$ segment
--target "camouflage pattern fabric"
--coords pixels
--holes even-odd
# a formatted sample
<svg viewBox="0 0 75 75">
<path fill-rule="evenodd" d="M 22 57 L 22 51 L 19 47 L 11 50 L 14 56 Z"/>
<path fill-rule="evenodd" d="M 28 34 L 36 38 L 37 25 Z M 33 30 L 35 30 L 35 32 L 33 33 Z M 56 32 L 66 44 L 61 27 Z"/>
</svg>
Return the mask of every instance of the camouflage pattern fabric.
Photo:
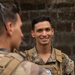
<svg viewBox="0 0 75 75">
<path fill-rule="evenodd" d="M 0 51 L 0 62 L 1 64 L 0 65 L 4 64 L 2 65 L 4 66 L 0 66 L 0 75 L 48 75 L 45 69 L 39 66 L 38 65 L 28 61 L 24 61 L 23 57 L 17 53 L 12 53 L 4 52 Z M 21 62 L 17 65 L 16 69 L 15 67 L 13 71 L 11 68 L 16 66 L 13 66 L 15 65 L 16 61 L 14 64 L 14 65 L 12 63 L 11 67 L 10 65 L 12 61 L 10 60 L 15 59 Z M 4 58 L 5 56 L 5 60 L 3 60 L 4 62 L 3 63 L 1 62 L 2 58 Z M 11 74 L 7 73 L 11 71 Z M 6 59 L 8 59 L 8 63 L 7 60 Z M 10 67 L 8 67 L 9 65 Z M 7 70 L 7 68 L 8 68 L 8 69 Z"/>
<path fill-rule="evenodd" d="M 25 62 L 22 62 L 16 70 L 12 75 L 49 75 L 45 72 L 45 68 L 44 70 L 42 67 L 40 67 L 37 65 L 33 63 L 27 61 L 23 61 Z"/>
<path fill-rule="evenodd" d="M 49 66 L 49 63 L 56 62 L 57 62 L 55 52 L 55 48 L 52 48 L 52 53 L 48 59 L 46 63 L 45 63 L 39 55 L 38 52 L 37 52 L 35 47 L 31 49 L 26 51 L 25 49 L 25 51 L 26 57 L 27 55 L 26 60 L 27 60 L 31 61 L 39 65 L 44 65 L 48 64 Z M 62 75 L 74 75 L 74 63 L 66 54 L 62 53 L 61 55 L 62 59 L 62 65 L 61 63 L 62 69 Z M 32 53 L 30 55 L 29 53 L 32 49 Z"/>
<path fill-rule="evenodd" d="M 62 53 L 62 55 L 63 63 L 62 61 L 63 65 L 62 63 L 63 73 L 68 75 L 71 74 L 69 75 L 74 75 L 74 63 L 66 54 Z"/>
</svg>

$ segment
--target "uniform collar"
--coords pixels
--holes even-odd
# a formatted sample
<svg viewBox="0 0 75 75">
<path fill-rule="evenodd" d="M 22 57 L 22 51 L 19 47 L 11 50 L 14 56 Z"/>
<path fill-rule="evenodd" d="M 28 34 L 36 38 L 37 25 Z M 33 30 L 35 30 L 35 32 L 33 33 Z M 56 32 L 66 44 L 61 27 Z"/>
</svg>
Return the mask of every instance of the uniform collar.
<svg viewBox="0 0 75 75">
<path fill-rule="evenodd" d="M 34 47 L 33 50 L 32 54 L 32 58 L 34 61 L 33 62 L 38 64 L 38 63 L 42 64 L 43 63 L 44 64 L 49 63 L 56 62 L 55 51 L 55 50 L 52 46 L 52 52 L 46 63 L 45 63 L 39 55 L 37 49 L 36 51 L 36 47 Z"/>
</svg>

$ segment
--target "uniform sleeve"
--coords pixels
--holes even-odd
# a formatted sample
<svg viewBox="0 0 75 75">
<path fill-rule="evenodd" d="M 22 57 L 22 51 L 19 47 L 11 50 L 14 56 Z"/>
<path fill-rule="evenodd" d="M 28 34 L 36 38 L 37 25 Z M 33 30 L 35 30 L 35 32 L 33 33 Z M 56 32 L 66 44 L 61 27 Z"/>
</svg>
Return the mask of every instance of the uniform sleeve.
<svg viewBox="0 0 75 75">
<path fill-rule="evenodd" d="M 63 70 L 63 74 L 72 75 L 74 75 L 74 61 L 69 58 L 66 54 L 62 53 L 62 58 L 63 60 L 62 64 Z"/>
</svg>

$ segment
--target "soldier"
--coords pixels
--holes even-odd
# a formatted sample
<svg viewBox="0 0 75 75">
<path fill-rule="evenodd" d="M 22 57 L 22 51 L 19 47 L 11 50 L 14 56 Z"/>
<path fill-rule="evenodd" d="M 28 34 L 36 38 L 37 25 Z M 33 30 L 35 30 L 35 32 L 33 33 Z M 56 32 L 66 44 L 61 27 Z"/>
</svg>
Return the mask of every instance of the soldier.
<svg viewBox="0 0 75 75">
<path fill-rule="evenodd" d="M 18 50 L 19 48 L 20 42 L 21 44 L 21 40 L 23 36 L 22 30 L 21 32 L 22 23 L 19 13 L 19 9 L 17 8 L 15 4 L 11 3 L 5 3 L 1 4 L 0 2 L 0 75 L 48 75 L 44 68 L 40 67 L 37 65 L 31 62 L 25 61 L 24 62 L 24 58 L 20 55 L 17 53 L 13 53 L 14 48 L 15 49 Z"/>
<path fill-rule="evenodd" d="M 52 24 L 51 25 L 51 21 L 49 17 L 48 16 L 44 16 L 44 14 L 42 17 L 42 15 L 38 17 L 34 19 L 33 19 L 32 23 L 32 27 L 31 34 L 34 39 L 35 37 L 36 46 L 35 44 L 35 48 L 34 46 L 33 48 L 29 50 L 25 50 L 25 53 L 28 58 L 29 59 L 25 59 L 28 60 L 37 64 L 45 68 L 46 68 L 46 69 L 48 73 L 50 69 L 52 73 L 52 75 L 74 75 L 74 63 L 66 54 L 55 48 L 54 49 L 51 43 L 51 40 L 54 34 L 54 28 Z"/>
</svg>

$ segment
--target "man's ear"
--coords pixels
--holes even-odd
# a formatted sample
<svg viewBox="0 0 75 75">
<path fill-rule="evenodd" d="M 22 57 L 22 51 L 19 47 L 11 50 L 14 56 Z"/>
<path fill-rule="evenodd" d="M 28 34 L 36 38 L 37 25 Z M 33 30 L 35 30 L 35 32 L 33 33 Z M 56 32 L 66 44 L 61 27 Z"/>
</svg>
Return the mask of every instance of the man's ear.
<svg viewBox="0 0 75 75">
<path fill-rule="evenodd" d="M 13 30 L 13 26 L 12 22 L 7 22 L 6 25 L 8 34 L 11 35 L 12 35 Z"/>
<path fill-rule="evenodd" d="M 52 37 L 54 34 L 54 29 L 52 27 Z"/>
<path fill-rule="evenodd" d="M 35 37 L 34 32 L 35 31 L 31 30 L 31 34 L 33 38 Z"/>
</svg>

